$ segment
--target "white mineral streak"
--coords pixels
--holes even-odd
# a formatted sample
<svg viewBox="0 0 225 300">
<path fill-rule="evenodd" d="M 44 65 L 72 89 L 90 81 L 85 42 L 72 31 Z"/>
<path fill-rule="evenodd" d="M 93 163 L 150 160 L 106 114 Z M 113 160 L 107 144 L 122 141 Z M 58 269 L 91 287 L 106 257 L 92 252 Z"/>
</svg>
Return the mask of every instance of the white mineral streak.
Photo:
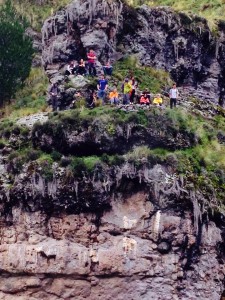
<svg viewBox="0 0 225 300">
<path fill-rule="evenodd" d="M 156 213 L 154 220 L 153 227 L 153 234 L 155 239 L 158 239 L 160 231 L 160 224 L 161 216 L 161 212 L 159 209 Z"/>
<path fill-rule="evenodd" d="M 124 254 L 125 256 L 129 255 L 129 253 L 133 254 L 135 257 L 137 253 L 137 241 L 135 239 L 127 237 L 124 237 L 123 240 L 123 246 Z"/>
<path fill-rule="evenodd" d="M 123 219 L 124 228 L 126 229 L 130 229 L 136 225 L 137 223 L 137 219 L 130 219 L 126 216 L 124 216 Z"/>
<path fill-rule="evenodd" d="M 202 222 L 202 214 L 201 207 L 198 201 L 195 191 L 191 191 L 190 193 L 190 197 L 193 204 L 194 218 L 194 226 L 196 234 L 198 234 L 199 230 L 199 222 Z"/>
<path fill-rule="evenodd" d="M 34 197 L 37 194 L 41 194 L 44 198 L 45 194 L 45 180 L 38 174 L 33 174 L 31 179 L 32 187 L 32 192 Z"/>
</svg>

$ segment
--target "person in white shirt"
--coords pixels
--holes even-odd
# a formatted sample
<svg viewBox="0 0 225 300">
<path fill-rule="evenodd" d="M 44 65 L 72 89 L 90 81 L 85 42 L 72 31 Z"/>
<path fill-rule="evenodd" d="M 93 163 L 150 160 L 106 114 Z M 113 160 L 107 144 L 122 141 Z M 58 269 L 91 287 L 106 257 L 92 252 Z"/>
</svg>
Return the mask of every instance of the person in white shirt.
<svg viewBox="0 0 225 300">
<path fill-rule="evenodd" d="M 170 108 L 173 109 L 171 108 L 176 107 L 177 101 L 178 95 L 179 97 L 178 90 L 176 87 L 176 84 L 173 84 L 173 86 L 170 90 L 169 92 L 170 102 Z"/>
<path fill-rule="evenodd" d="M 75 67 L 75 63 L 76 62 L 72 61 L 68 64 L 67 69 L 67 71 L 66 69 L 65 75 L 70 76 L 68 75 L 73 75 L 74 74 L 76 69 Z"/>
</svg>

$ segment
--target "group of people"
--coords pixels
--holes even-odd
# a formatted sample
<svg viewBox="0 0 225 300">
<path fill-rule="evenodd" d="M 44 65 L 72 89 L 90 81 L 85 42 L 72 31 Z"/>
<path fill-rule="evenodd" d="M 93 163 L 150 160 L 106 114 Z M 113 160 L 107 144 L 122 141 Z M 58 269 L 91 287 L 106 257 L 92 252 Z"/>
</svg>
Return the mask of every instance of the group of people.
<svg viewBox="0 0 225 300">
<path fill-rule="evenodd" d="M 89 107 L 94 107 L 97 102 L 97 98 L 98 99 L 102 100 L 102 104 L 105 104 L 108 98 L 110 105 L 117 105 L 121 103 L 125 105 L 133 104 L 136 98 L 136 103 L 143 105 L 149 105 L 151 104 L 159 106 L 163 106 L 163 101 L 162 97 L 159 93 L 153 98 L 150 92 L 145 91 L 139 95 L 137 95 L 137 88 L 138 84 L 134 77 L 128 78 L 125 79 L 122 85 L 122 94 L 121 96 L 115 86 L 109 93 L 108 90 L 108 81 L 103 74 L 97 84 L 97 92 L 92 91 L 89 101 Z M 173 85 L 169 92 L 170 101 L 170 105 L 171 109 L 176 106 L 177 102 L 177 98 L 179 97 L 178 90 L 175 83 Z"/>
<path fill-rule="evenodd" d="M 103 73 L 97 83 L 97 91 L 92 90 L 87 100 L 87 105 L 89 108 L 93 108 L 97 105 L 104 104 L 108 101 L 112 105 L 116 105 L 120 104 L 127 105 L 137 103 L 141 105 L 145 105 L 149 106 L 151 104 L 159 106 L 163 106 L 163 100 L 160 94 L 158 94 L 152 98 L 150 93 L 146 89 L 141 95 L 137 95 L 137 90 L 138 84 L 134 77 L 130 75 L 130 78 L 125 78 L 121 88 L 122 94 L 119 93 L 116 87 L 109 91 L 108 79 L 106 78 L 112 76 L 113 68 L 109 61 L 102 68 Z M 97 75 L 96 64 L 97 57 L 93 49 L 90 49 L 87 55 L 87 64 L 83 59 L 76 65 L 73 61 L 69 63 L 66 70 L 65 75 L 69 76 L 72 75 L 78 75 L 87 76 L 85 75 L 95 76 Z M 51 86 L 49 93 L 51 102 L 54 112 L 58 107 L 58 98 L 60 91 L 57 82 Z M 170 102 L 170 108 L 176 107 L 177 101 L 178 96 L 179 98 L 178 90 L 175 83 L 169 92 Z"/>
<path fill-rule="evenodd" d="M 72 61 L 69 63 L 65 72 L 65 75 L 69 76 L 72 75 L 80 75 L 84 76 L 89 75 L 94 77 L 97 75 L 96 64 L 97 57 L 93 49 L 90 49 L 89 53 L 87 55 L 87 62 L 84 61 L 84 59 L 81 59 L 77 65 L 74 61 Z M 103 65 L 103 70 L 102 70 L 105 75 L 107 75 L 111 76 L 112 74 L 113 68 L 109 61 L 108 60 L 104 66 Z"/>
</svg>

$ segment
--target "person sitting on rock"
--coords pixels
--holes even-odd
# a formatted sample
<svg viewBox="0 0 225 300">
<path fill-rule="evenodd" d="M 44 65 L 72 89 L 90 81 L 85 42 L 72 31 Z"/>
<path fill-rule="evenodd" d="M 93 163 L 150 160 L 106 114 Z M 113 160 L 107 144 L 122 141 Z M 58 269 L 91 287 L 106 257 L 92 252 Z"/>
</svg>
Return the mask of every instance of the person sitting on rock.
<svg viewBox="0 0 225 300">
<path fill-rule="evenodd" d="M 78 75 L 80 75 L 85 76 L 87 73 L 85 62 L 83 59 L 81 59 L 76 69 L 77 76 Z"/>
<path fill-rule="evenodd" d="M 69 106 L 70 109 L 76 108 L 76 104 L 82 97 L 81 92 L 82 91 L 78 90 L 74 93 L 73 97 L 74 99 L 73 100 Z"/>
<path fill-rule="evenodd" d="M 93 49 L 90 49 L 89 53 L 87 54 L 88 62 L 89 71 L 89 75 L 94 76 L 96 76 L 97 73 L 95 65 L 96 65 L 96 62 L 97 58 L 95 53 Z"/>
<path fill-rule="evenodd" d="M 131 83 L 130 83 L 128 78 L 126 78 L 122 87 L 123 93 L 123 104 L 126 105 L 130 103 L 130 94 L 132 90 L 132 86 Z"/>
<path fill-rule="evenodd" d="M 157 94 L 153 101 L 153 105 L 154 104 L 158 106 L 162 106 L 162 103 L 163 101 L 160 94 Z"/>
<path fill-rule="evenodd" d="M 58 85 L 58 83 L 53 83 L 52 86 L 51 86 L 49 91 L 50 99 L 52 106 L 53 111 L 57 111 L 58 107 L 58 99 L 60 91 Z"/>
<path fill-rule="evenodd" d="M 140 99 L 140 104 L 143 105 L 150 105 L 150 101 L 149 97 L 146 92 L 144 92 Z"/>
<path fill-rule="evenodd" d="M 87 104 L 88 108 L 91 108 L 92 109 L 96 107 L 97 97 L 96 91 L 95 90 L 91 90 L 91 92 L 89 98 L 87 100 Z"/>
<path fill-rule="evenodd" d="M 110 104 L 112 105 L 116 104 L 115 105 L 119 104 L 119 97 L 118 92 L 116 88 L 116 86 L 113 90 L 113 91 L 110 92 L 109 96 Z"/>
<path fill-rule="evenodd" d="M 106 77 L 107 75 L 110 76 L 112 75 L 113 68 L 109 61 L 108 61 L 104 67 L 103 65 L 103 70 Z"/>
<path fill-rule="evenodd" d="M 97 85 L 98 93 L 98 97 L 103 100 L 103 104 L 105 99 L 106 93 L 106 91 L 108 87 L 108 81 L 106 80 L 104 75 L 102 75 L 100 80 L 99 80 Z"/>
<path fill-rule="evenodd" d="M 75 63 L 76 62 L 72 61 L 68 64 L 67 69 L 65 73 L 65 75 L 69 76 L 70 75 L 74 75 L 76 70 Z"/>
</svg>

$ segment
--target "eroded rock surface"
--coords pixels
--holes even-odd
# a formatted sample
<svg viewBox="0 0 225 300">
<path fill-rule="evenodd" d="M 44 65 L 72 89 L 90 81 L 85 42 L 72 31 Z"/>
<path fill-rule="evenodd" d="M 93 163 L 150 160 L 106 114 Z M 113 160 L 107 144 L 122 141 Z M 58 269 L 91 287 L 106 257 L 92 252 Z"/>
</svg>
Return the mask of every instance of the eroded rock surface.
<svg viewBox="0 0 225 300">
<path fill-rule="evenodd" d="M 205 299 L 219 300 L 224 288 L 224 223 L 220 216 L 212 216 L 209 212 L 216 204 L 212 194 L 210 203 L 201 191 L 194 191 L 189 182 L 176 174 L 172 166 L 155 164 L 151 168 L 143 162 L 143 166 L 138 168 L 131 164 L 126 164 L 107 173 L 97 167 L 92 177 L 85 176 L 77 181 L 68 181 L 62 169 L 56 167 L 52 182 L 37 175 L 29 175 L 29 171 L 18 176 L 9 194 L 2 186 L 1 195 L 2 203 L 0 256 L 1 274 L 0 295 L 1 299 L 80 299 L 147 299 L 166 300 L 182 299 L 186 300 Z"/>
<path fill-rule="evenodd" d="M 54 77 L 64 73 L 66 63 L 73 59 L 86 58 L 86 52 L 93 47 L 99 59 L 98 68 L 108 59 L 114 61 L 127 55 L 135 54 L 143 64 L 152 66 L 169 71 L 175 81 L 184 88 L 182 95 L 191 94 L 196 97 L 218 103 L 219 97 L 222 104 L 224 98 L 225 50 L 224 26 L 222 22 L 219 23 L 219 28 L 217 36 L 210 30 L 205 19 L 195 16 L 187 16 L 182 13 L 176 13 L 168 8 L 151 8 L 144 5 L 137 9 L 129 7 L 121 1 L 87 0 L 83 1 L 72 1 L 67 7 L 46 20 L 42 30 L 43 42 L 43 62 L 50 77 L 54 82 Z M 48 71 L 54 69 L 54 74 Z"/>
<path fill-rule="evenodd" d="M 122 198 L 118 193 L 111 201 L 112 208 L 98 219 L 94 214 L 84 213 L 77 215 L 64 215 L 48 216 L 44 213 L 38 212 L 25 212 L 18 207 L 13 209 L 11 227 L 2 222 L 0 252 L 1 274 L 0 295 L 1 299 L 53 299 L 125 299 L 166 299 L 170 300 L 175 299 L 219 299 L 223 289 L 224 265 L 219 263 L 216 245 L 222 242 L 221 231 L 212 221 L 202 226 L 202 233 L 201 246 L 197 251 L 196 244 L 196 233 L 190 212 L 170 210 L 160 210 L 148 200 L 148 195 L 143 190 Z"/>
</svg>

